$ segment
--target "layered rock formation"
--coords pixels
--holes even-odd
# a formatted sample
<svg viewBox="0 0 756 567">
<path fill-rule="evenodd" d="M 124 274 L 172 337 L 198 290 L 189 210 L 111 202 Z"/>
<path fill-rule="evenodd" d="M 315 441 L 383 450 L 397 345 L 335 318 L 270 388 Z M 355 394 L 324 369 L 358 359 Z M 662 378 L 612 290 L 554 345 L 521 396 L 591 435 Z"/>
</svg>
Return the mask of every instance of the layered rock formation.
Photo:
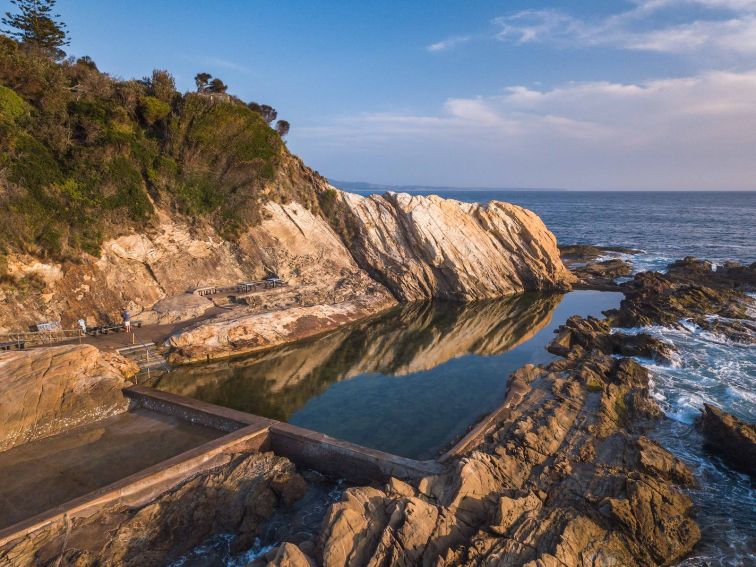
<svg viewBox="0 0 756 567">
<path fill-rule="evenodd" d="M 318 558 L 324 566 L 393 565 L 644 565 L 667 564 L 687 554 L 699 538 L 690 500 L 677 487 L 692 484 L 692 476 L 685 466 L 656 444 L 632 430 L 660 413 L 648 395 L 648 372 L 634 361 L 602 355 L 581 356 L 577 353 L 568 360 L 560 360 L 542 368 L 526 366 L 512 376 L 503 414 L 486 436 L 462 452 L 446 474 L 425 478 L 414 487 L 394 480 L 382 489 L 367 487 L 348 489 L 343 500 L 333 506 L 324 524 Z"/>
<path fill-rule="evenodd" d="M 366 289 L 365 294 L 355 299 L 339 303 L 301 307 L 292 307 L 275 311 L 251 312 L 235 311 L 198 324 L 174 335 L 167 342 L 170 349 L 169 359 L 174 363 L 182 363 L 207 360 L 234 354 L 257 351 L 296 341 L 334 329 L 344 324 L 364 318 L 394 305 L 394 300 L 380 288 Z"/>
<path fill-rule="evenodd" d="M 554 238 L 535 214 L 514 205 L 496 202 L 483 206 L 439 198 L 391 194 L 365 198 L 324 187 L 310 179 L 322 191 L 334 192 L 342 204 L 337 213 L 354 235 L 338 235 L 318 212 L 293 201 L 286 204 L 271 202 L 264 206 L 261 224 L 249 227 L 234 243 L 223 239 L 209 224 L 188 222 L 157 210 L 157 224 L 146 226 L 143 233 L 125 235 L 105 242 L 99 259 L 83 253 L 81 262 L 50 262 L 22 254 L 9 253 L 7 271 L 15 279 L 33 278 L 35 285 L 0 288 L 0 331 L 51 320 L 60 321 L 68 328 L 81 317 L 91 325 L 118 319 L 118 312 L 124 306 L 146 322 L 172 322 L 193 317 L 205 310 L 203 304 L 177 310 L 169 301 L 193 287 L 229 285 L 275 273 L 291 285 L 290 293 L 279 293 L 272 302 L 265 296 L 248 300 L 256 308 L 279 308 L 292 305 L 311 305 L 336 302 L 346 286 L 359 296 L 367 286 L 385 284 L 398 299 L 407 300 L 435 297 L 467 300 L 497 297 L 525 290 L 565 289 L 573 278 L 561 263 Z M 370 281 L 365 272 L 381 283 Z"/>
<path fill-rule="evenodd" d="M 167 565 L 216 533 L 235 533 L 238 551 L 250 547 L 263 524 L 277 508 L 290 505 L 305 494 L 306 484 L 289 460 L 269 453 L 237 455 L 227 464 L 212 469 L 206 473 L 192 477 L 170 491 L 164 492 L 142 505 L 131 507 L 116 505 L 87 516 L 55 522 L 18 540 L 12 541 L 0 548 L 0 565 L 17 567 L 36 566 L 73 566 L 82 567 L 108 565 L 143 567 Z"/>
<path fill-rule="evenodd" d="M 20 278 L 32 275 L 43 282 L 40 290 L 0 289 L 0 328 L 14 329 L 48 320 L 60 321 L 68 328 L 83 316 L 91 325 L 117 319 L 122 306 L 128 307 L 133 315 L 149 322 L 170 322 L 191 317 L 203 311 L 202 306 L 194 305 L 177 310 L 164 302 L 195 287 L 232 285 L 242 281 L 260 279 L 273 272 L 297 289 L 298 298 L 288 298 L 288 302 L 326 303 L 335 288 L 366 279 L 327 221 L 294 202 L 284 205 L 270 202 L 264 209 L 265 218 L 258 226 L 250 227 L 235 244 L 221 238 L 211 226 L 200 224 L 192 225 L 161 212 L 157 226 L 146 228 L 144 233 L 129 235 L 105 242 L 99 259 L 84 254 L 80 263 L 46 263 L 25 255 L 12 255 L 8 268 L 11 275 Z"/>
<path fill-rule="evenodd" d="M 366 197 L 341 192 L 349 239 L 347 243 L 358 264 L 392 291 L 397 298 L 404 301 L 435 297 L 462 300 L 497 297 L 525 290 L 566 289 L 573 278 L 561 262 L 554 236 L 534 213 L 512 204 L 493 201 L 487 205 L 461 202 L 436 196 L 415 196 L 391 193 Z"/>
<path fill-rule="evenodd" d="M 10 351 L 0 353 L 0 448 L 2 450 L 125 410 L 128 404 L 120 390 L 129 385 L 128 378 L 139 371 L 135 364 L 114 353 L 105 353 L 92 346 L 84 345 L 67 345 L 26 351 Z"/>
</svg>

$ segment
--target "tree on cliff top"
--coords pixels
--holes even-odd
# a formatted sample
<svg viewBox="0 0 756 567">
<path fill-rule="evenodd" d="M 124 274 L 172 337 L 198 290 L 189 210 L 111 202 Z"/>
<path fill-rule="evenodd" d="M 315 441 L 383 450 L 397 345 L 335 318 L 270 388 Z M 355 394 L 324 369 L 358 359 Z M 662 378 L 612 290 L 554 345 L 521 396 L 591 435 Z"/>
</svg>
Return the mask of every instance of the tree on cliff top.
<svg viewBox="0 0 756 567">
<path fill-rule="evenodd" d="M 281 137 L 285 137 L 288 133 L 290 129 L 290 123 L 285 120 L 279 120 L 276 124 L 276 130 Z"/>
<path fill-rule="evenodd" d="M 201 92 L 205 91 L 209 82 L 212 77 L 212 75 L 206 72 L 199 72 L 194 78 L 197 89 L 197 92 Z"/>
<path fill-rule="evenodd" d="M 11 28 L 2 32 L 14 38 L 23 44 L 37 48 L 58 59 L 62 59 L 66 55 L 61 48 L 69 44 L 67 36 L 65 23 L 59 21 L 60 15 L 52 12 L 57 0 L 11 0 L 21 13 L 13 14 L 8 11 L 2 19 L 2 24 Z"/>
</svg>

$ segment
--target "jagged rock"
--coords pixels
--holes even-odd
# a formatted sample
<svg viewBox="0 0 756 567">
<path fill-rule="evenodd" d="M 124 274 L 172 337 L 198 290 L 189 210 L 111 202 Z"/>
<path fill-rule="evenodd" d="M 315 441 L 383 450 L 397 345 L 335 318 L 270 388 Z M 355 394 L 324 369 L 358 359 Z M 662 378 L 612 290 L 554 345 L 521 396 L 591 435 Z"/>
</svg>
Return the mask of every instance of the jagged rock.
<svg viewBox="0 0 756 567">
<path fill-rule="evenodd" d="M 709 404 L 705 404 L 700 418 L 699 424 L 705 438 L 707 447 L 722 455 L 723 459 L 732 466 L 756 478 L 756 425 L 745 422 Z"/>
<path fill-rule="evenodd" d="M 571 272 L 580 280 L 574 286 L 579 289 L 591 289 L 611 291 L 618 289 L 618 285 L 615 281 L 618 277 L 631 275 L 632 271 L 632 266 L 629 262 L 618 259 L 611 259 L 599 262 L 590 262 L 581 267 L 570 267 Z"/>
<path fill-rule="evenodd" d="M 230 462 L 189 478 L 177 487 L 162 493 L 143 506 L 129 507 L 116 505 L 85 517 L 74 518 L 68 526 L 63 519 L 0 548 L 0 565 L 27 566 L 67 566 L 86 567 L 98 565 L 112 565 L 140 567 L 160 566 L 169 564 L 216 533 L 235 533 L 238 549 L 249 548 L 263 523 L 280 506 L 288 505 L 303 494 L 304 481 L 289 460 L 269 453 L 235 455 Z M 297 559 L 296 553 L 288 549 L 284 557 Z M 279 565 L 305 566 L 309 564 L 292 562 Z"/>
<path fill-rule="evenodd" d="M 398 299 L 408 301 L 432 297 L 465 300 L 496 297 L 526 290 L 567 289 L 574 278 L 562 264 L 554 236 L 534 213 L 514 205 L 494 201 L 486 205 L 461 202 L 436 196 L 414 196 L 392 193 L 367 197 L 346 193 L 339 193 L 348 219 L 348 245 L 358 264 L 376 279 L 388 287 Z"/>
<path fill-rule="evenodd" d="M 315 567 L 316 565 L 313 559 L 307 556 L 298 546 L 291 543 L 284 543 L 278 547 L 272 559 L 268 563 L 260 562 L 259 563 L 268 567 Z"/>
<path fill-rule="evenodd" d="M 630 335 L 623 333 L 612 333 L 608 322 L 591 317 L 585 318 L 574 316 L 568 319 L 566 323 L 556 330 L 558 336 L 548 347 L 549 351 L 560 356 L 571 357 L 580 357 L 586 352 L 596 351 L 605 354 L 614 354 L 626 356 L 636 356 L 653 359 L 658 362 L 669 363 L 673 360 L 675 350 L 673 346 L 645 333 Z"/>
<path fill-rule="evenodd" d="M 746 267 L 737 262 L 726 262 L 715 269 L 710 261 L 697 259 L 689 256 L 671 263 L 667 268 L 667 275 L 676 280 L 711 287 L 734 289 L 746 292 L 751 291 L 756 291 L 756 261 Z"/>
<path fill-rule="evenodd" d="M 66 345 L 21 351 L 0 352 L 0 451 L 20 444 L 117 413 L 126 409 L 128 403 L 120 391 L 131 384 L 127 379 L 139 371 L 135 364 L 114 353 L 107 353 L 88 345 Z"/>
<path fill-rule="evenodd" d="M 618 310 L 607 312 L 611 325 L 623 327 L 632 327 L 658 325 L 680 327 L 682 319 L 689 319 L 705 327 L 710 316 L 718 316 L 725 319 L 740 319 L 749 322 L 748 307 L 756 303 L 753 299 L 741 292 L 725 288 L 714 288 L 675 279 L 656 272 L 644 272 L 636 275 L 632 281 L 622 284 L 621 288 L 625 296 Z M 719 320 L 720 330 L 726 333 L 731 326 L 725 320 Z"/>
<path fill-rule="evenodd" d="M 620 246 L 599 246 L 584 244 L 572 244 L 564 245 L 559 245 L 560 256 L 567 263 L 585 263 L 607 255 L 630 255 L 641 254 L 641 250 Z"/>
<path fill-rule="evenodd" d="M 648 398 L 648 372 L 630 359 L 617 359 L 596 353 L 579 359 L 559 360 L 544 368 L 530 366 L 512 374 L 506 404 L 508 410 L 477 444 L 468 448 L 446 473 L 421 480 L 415 488 L 393 481 L 383 490 L 372 488 L 350 488 L 341 502 L 334 504 L 324 522 L 321 545 L 323 565 L 439 565 L 444 566 L 513 565 L 648 565 L 669 563 L 687 554 L 700 536 L 692 516 L 692 502 L 675 487 L 692 483 L 692 477 L 685 466 L 662 448 L 640 435 L 627 433 L 627 426 L 647 416 L 628 401 L 637 391 Z"/>
</svg>

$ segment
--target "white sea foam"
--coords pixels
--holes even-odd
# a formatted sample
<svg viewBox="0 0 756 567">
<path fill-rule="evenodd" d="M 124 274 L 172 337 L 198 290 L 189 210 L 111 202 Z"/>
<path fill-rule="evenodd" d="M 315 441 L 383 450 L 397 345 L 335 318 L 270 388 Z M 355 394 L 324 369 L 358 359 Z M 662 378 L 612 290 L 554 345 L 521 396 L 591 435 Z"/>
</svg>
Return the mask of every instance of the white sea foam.
<svg viewBox="0 0 756 567">
<path fill-rule="evenodd" d="M 688 567 L 708 565 L 756 565 L 756 496 L 749 477 L 732 470 L 705 449 L 702 435 L 693 425 L 704 403 L 710 403 L 751 422 L 756 421 L 756 346 L 734 342 L 719 334 L 702 329 L 690 321 L 683 321 L 680 329 L 660 326 L 616 330 L 632 334 L 644 332 L 673 344 L 678 350 L 678 358 L 673 365 L 664 365 L 638 359 L 651 373 L 649 387 L 652 395 L 669 419 L 659 423 L 653 437 L 689 466 L 698 480 L 698 487 L 688 490 L 698 509 L 697 519 L 702 529 L 702 539 L 694 554 L 680 564 Z"/>
</svg>

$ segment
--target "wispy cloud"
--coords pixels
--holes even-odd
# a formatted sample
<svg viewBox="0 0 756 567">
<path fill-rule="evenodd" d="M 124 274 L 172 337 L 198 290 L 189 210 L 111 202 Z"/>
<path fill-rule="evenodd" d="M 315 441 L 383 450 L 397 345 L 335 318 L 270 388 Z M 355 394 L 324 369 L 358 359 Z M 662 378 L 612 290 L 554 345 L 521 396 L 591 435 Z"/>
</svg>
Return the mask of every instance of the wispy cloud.
<svg viewBox="0 0 756 567">
<path fill-rule="evenodd" d="M 500 41 L 517 44 L 542 43 L 583 47 L 609 47 L 670 53 L 692 53 L 712 50 L 737 54 L 751 55 L 756 53 L 756 1 L 748 0 L 638 0 L 633 8 L 601 19 L 592 20 L 577 18 L 558 10 L 526 10 L 495 18 L 494 25 L 498 28 L 494 36 Z M 674 23 L 659 24 L 658 14 L 674 11 L 678 21 Z M 685 7 L 696 7 L 705 12 L 694 19 L 684 19 Z"/>
<path fill-rule="evenodd" d="M 449 50 L 459 45 L 469 41 L 473 38 L 468 35 L 461 35 L 448 38 L 435 43 L 431 44 L 426 47 L 427 51 L 432 52 L 439 52 Z"/>
<path fill-rule="evenodd" d="M 308 147 L 307 154 L 317 160 L 318 152 L 337 153 L 350 163 L 388 159 L 392 169 L 400 173 L 405 161 L 408 172 L 424 172 L 424 182 L 494 185 L 511 184 L 608 188 L 679 187 L 753 187 L 756 183 L 756 164 L 751 151 L 756 145 L 756 70 L 746 72 L 712 71 L 684 77 L 632 83 L 605 82 L 567 83 L 553 89 L 538 89 L 514 85 L 495 95 L 448 99 L 436 115 L 417 115 L 410 113 L 370 113 L 338 118 L 314 128 L 299 128 L 298 141 Z M 440 179 L 427 179 L 437 173 Z"/>
<path fill-rule="evenodd" d="M 251 70 L 247 67 L 241 64 L 220 57 L 203 55 L 203 56 L 194 57 L 191 59 L 199 65 L 203 65 L 212 68 L 229 70 L 247 74 L 251 73 Z"/>
</svg>

